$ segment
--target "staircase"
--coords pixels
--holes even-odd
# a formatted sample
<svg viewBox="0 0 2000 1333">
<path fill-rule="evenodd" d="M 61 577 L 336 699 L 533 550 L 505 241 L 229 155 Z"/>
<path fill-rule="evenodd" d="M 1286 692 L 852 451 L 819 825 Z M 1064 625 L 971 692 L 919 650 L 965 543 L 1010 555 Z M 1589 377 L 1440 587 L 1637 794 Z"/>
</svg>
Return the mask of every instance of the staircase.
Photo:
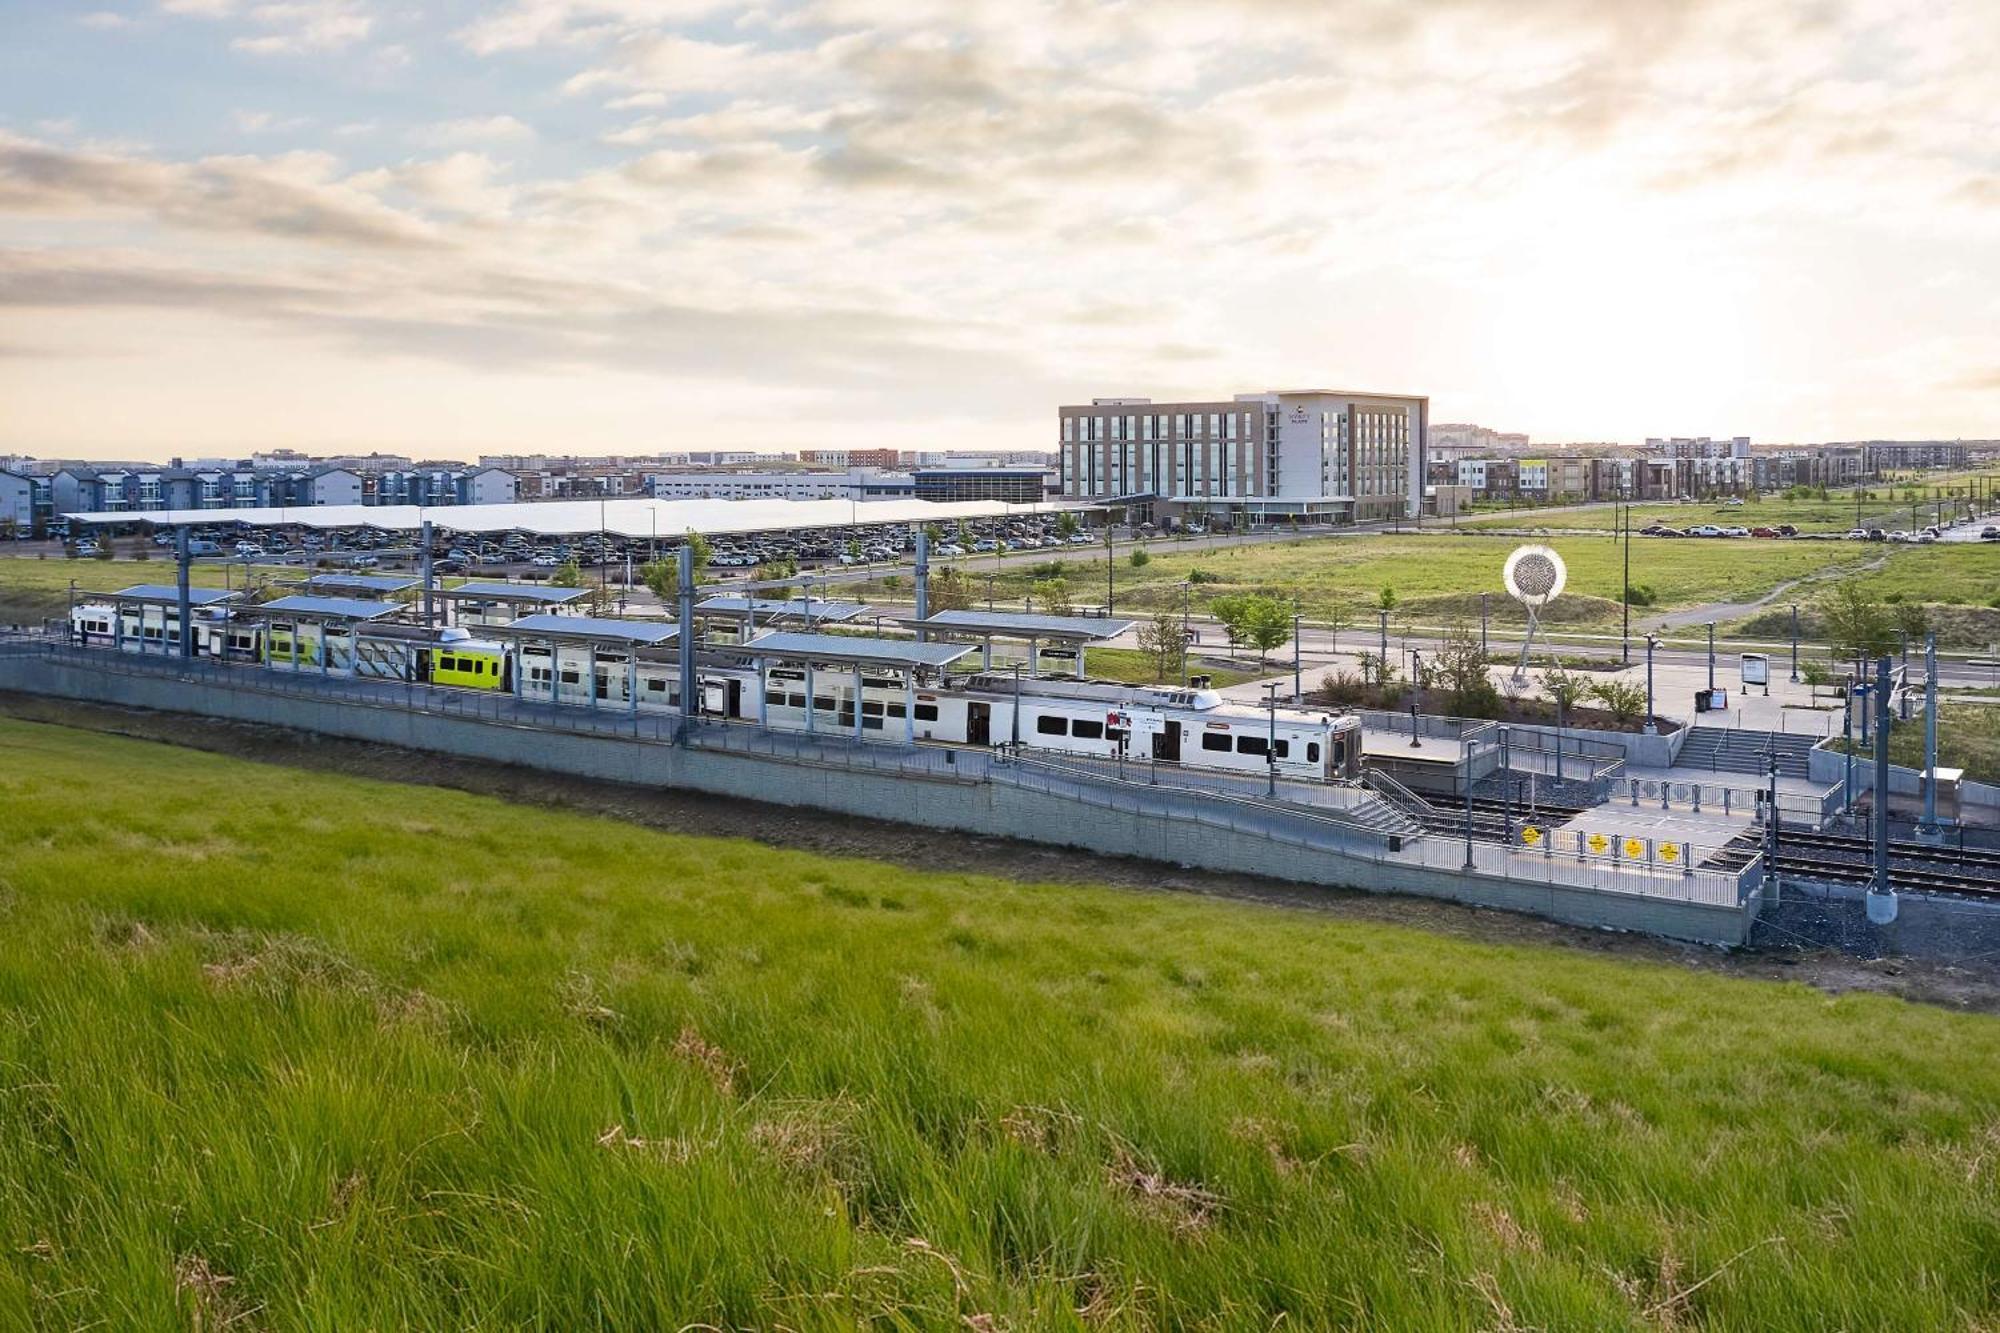
<svg viewBox="0 0 2000 1333">
<path fill-rule="evenodd" d="M 1436 816 L 1437 811 L 1428 801 L 1389 775 L 1371 766 L 1364 771 L 1363 785 L 1371 793 L 1348 812 L 1378 832 L 1399 834 L 1407 838 L 1421 836 L 1429 819 Z"/>
<path fill-rule="evenodd" d="M 1809 778 L 1809 755 L 1818 738 L 1807 735 L 1697 725 L 1691 729 L 1675 761 L 1674 768 L 1763 776 L 1768 773 L 1771 758 L 1775 753 L 1781 777 Z"/>
</svg>

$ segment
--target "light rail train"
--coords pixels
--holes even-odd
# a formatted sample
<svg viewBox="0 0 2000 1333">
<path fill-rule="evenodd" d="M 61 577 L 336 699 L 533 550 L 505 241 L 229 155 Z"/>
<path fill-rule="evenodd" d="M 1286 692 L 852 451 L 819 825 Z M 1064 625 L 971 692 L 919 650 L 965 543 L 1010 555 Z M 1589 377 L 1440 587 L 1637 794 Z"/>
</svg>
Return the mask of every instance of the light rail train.
<svg viewBox="0 0 2000 1333">
<path fill-rule="evenodd" d="M 1093 757 L 1159 761 L 1185 767 L 1325 781 L 1355 780 L 1361 771 L 1361 722 L 1354 715 L 1231 704 L 1213 690 L 975 673 L 937 682 L 918 682 L 876 668 L 824 667 L 810 673 L 800 664 L 773 664 L 764 671 L 706 653 L 697 670 L 702 715 L 760 723 L 780 731 L 853 734 L 859 681 L 860 733 L 982 747 L 1002 745 Z M 678 661 L 672 650 L 510 642 L 477 638 L 465 629 L 432 630 L 391 622 L 344 628 L 278 617 L 255 623 L 226 612 L 197 614 L 196 655 L 297 671 L 416 682 L 562 704 L 644 712 L 679 713 Z M 77 644 L 144 653 L 168 652 L 178 641 L 178 613 L 144 617 L 99 603 L 75 607 L 70 630 Z"/>
</svg>

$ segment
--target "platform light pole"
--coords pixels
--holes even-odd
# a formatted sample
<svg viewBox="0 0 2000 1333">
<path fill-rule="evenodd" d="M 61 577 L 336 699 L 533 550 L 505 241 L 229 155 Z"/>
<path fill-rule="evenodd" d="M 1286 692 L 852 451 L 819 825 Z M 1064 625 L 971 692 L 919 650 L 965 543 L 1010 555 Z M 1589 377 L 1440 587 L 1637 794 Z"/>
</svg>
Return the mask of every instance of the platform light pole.
<svg viewBox="0 0 2000 1333">
<path fill-rule="evenodd" d="M 179 617 L 180 656 L 190 660 L 195 654 L 195 643 L 191 618 L 191 601 L 190 578 L 191 551 L 189 529 L 185 523 L 175 529 L 176 582 Z M 227 637 L 225 624 L 224 631 L 225 643 Z"/>
<path fill-rule="evenodd" d="M 1656 635 L 1649 633 L 1647 637 L 1646 688 L 1648 734 L 1654 734 L 1657 730 L 1654 697 L 1654 655 L 1658 640 Z"/>
<path fill-rule="evenodd" d="M 1621 651 L 1623 664 L 1629 666 L 1631 661 L 1630 624 L 1631 591 L 1630 570 L 1631 540 L 1631 507 L 1628 499 L 1623 506 L 1623 531 L 1624 543 L 1622 609 L 1623 622 Z"/>
<path fill-rule="evenodd" d="M 1799 606 L 1795 603 L 1790 606 L 1791 620 L 1791 664 L 1790 681 L 1794 684 L 1800 683 L 1799 660 Z"/>
<path fill-rule="evenodd" d="M 1488 635 L 1489 617 L 1489 592 L 1480 592 L 1481 635 L 1482 659 L 1490 657 L 1490 652 Z"/>
<path fill-rule="evenodd" d="M 1711 621 L 1706 624 L 1708 642 L 1707 653 L 1707 688 L 1712 692 L 1715 687 L 1716 656 L 1715 649 L 1715 622 Z"/>
<path fill-rule="evenodd" d="M 1295 703 L 1302 700 L 1302 651 L 1300 641 L 1301 617 L 1295 605 L 1295 611 L 1293 617 L 1294 672 L 1294 687 L 1293 698 Z"/>
<path fill-rule="evenodd" d="M 1421 749 L 1419 713 L 1420 693 L 1422 680 L 1420 650 L 1411 650 L 1411 697 L 1410 708 L 1412 731 L 1410 747 L 1414 749 Z"/>
<path fill-rule="evenodd" d="M 1925 652 L 1926 678 L 1925 705 L 1925 761 L 1923 815 L 1919 831 L 1923 837 L 1935 837 L 1940 833 L 1936 808 L 1937 754 L 1937 669 L 1936 636 L 1934 632 L 1927 636 Z"/>
<path fill-rule="evenodd" d="M 1386 688 L 1387 680 L 1387 621 L 1389 612 L 1386 608 L 1378 611 L 1379 640 L 1378 685 Z"/>
</svg>

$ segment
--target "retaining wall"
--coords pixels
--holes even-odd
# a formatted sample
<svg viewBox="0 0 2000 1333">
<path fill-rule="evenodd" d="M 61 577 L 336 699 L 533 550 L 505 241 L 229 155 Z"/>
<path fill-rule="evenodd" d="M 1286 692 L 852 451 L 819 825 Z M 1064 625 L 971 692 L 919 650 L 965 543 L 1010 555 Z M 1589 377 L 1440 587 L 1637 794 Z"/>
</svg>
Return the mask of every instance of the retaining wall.
<svg viewBox="0 0 2000 1333">
<path fill-rule="evenodd" d="M 563 732 L 499 721 L 415 711 L 398 706 L 265 692 L 245 683 L 212 683 L 159 674 L 106 671 L 62 660 L 24 655 L 0 658 L 0 688 L 115 705 L 244 721 L 644 786 L 675 787 L 777 804 L 807 806 L 888 821 L 1000 836 L 1318 885 L 1416 894 L 1473 905 L 1525 912 L 1575 925 L 1630 930 L 1719 945 L 1744 944 L 1759 901 L 1725 906 L 1375 861 L 1264 831 L 1220 826 L 1192 815 L 1186 798 L 1160 797 L 1151 810 L 1113 808 L 1036 786 L 1002 768 L 961 774 L 870 771 L 841 764 L 662 744 L 654 739 Z"/>
</svg>

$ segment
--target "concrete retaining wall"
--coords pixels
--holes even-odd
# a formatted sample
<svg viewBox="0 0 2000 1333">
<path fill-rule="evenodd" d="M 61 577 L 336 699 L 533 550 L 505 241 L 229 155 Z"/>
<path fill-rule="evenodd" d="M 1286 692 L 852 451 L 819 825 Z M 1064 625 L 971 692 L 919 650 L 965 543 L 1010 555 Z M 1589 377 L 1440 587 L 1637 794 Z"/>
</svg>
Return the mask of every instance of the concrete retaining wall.
<svg viewBox="0 0 2000 1333">
<path fill-rule="evenodd" d="M 907 774 L 667 744 L 626 736 L 577 734 L 482 719 L 261 691 L 244 684 L 214 684 L 160 675 L 103 671 L 44 657 L 0 657 L 0 688 L 130 707 L 232 719 L 643 786 L 676 787 L 776 804 L 807 806 L 906 824 L 919 811 L 923 825 L 1320 885 L 1417 894 L 1480 906 L 1520 911 L 1576 925 L 1636 931 L 1720 945 L 1745 943 L 1757 903 L 1731 907 L 1470 874 L 1368 859 L 1254 830 L 1221 826 L 1198 817 L 1186 800 L 1160 799 L 1153 811 L 1112 808 L 1034 786 L 997 768 L 989 775 Z"/>
<path fill-rule="evenodd" d="M 1962 823 L 1990 825 L 2000 824 L 2000 787 L 1966 780 L 1960 787 L 1960 811 Z M 1834 784 L 1841 782 L 1847 774 L 1847 757 L 1838 749 L 1823 743 L 1809 753 L 1809 772 L 1815 783 Z M 1889 790 L 1892 797 L 1905 797 L 1913 801 L 1922 799 L 1923 772 L 1893 763 L 1889 770 Z M 1874 766 L 1872 752 L 1855 754 L 1853 761 L 1854 796 L 1873 790 Z"/>
</svg>

